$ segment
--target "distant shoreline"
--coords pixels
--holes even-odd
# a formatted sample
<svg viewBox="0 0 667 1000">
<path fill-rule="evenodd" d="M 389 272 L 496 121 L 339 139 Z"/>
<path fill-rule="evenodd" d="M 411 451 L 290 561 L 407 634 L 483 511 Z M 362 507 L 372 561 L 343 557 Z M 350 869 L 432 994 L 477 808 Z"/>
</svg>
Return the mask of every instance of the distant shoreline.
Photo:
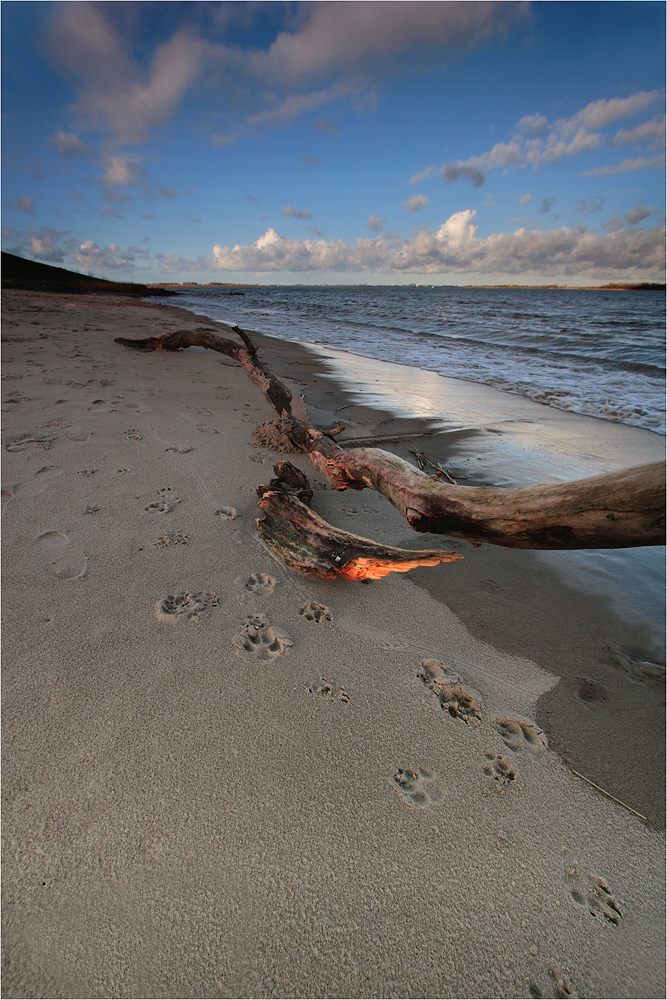
<svg viewBox="0 0 667 1000">
<path fill-rule="evenodd" d="M 444 285 L 440 286 L 432 285 L 404 285 L 370 286 L 366 284 L 346 286 L 324 284 L 320 287 L 432 287 L 495 289 L 573 290 L 589 290 L 660 291 L 665 292 L 667 288 L 665 283 L 611 283 L 599 286 L 577 286 L 550 284 L 538 285 L 501 284 L 491 285 Z M 244 288 L 283 287 L 282 285 L 274 285 L 254 283 L 230 283 L 216 282 L 200 283 L 199 282 L 172 282 L 150 283 L 145 287 L 152 288 Z M 295 282 L 291 287 L 318 287 Z"/>
</svg>

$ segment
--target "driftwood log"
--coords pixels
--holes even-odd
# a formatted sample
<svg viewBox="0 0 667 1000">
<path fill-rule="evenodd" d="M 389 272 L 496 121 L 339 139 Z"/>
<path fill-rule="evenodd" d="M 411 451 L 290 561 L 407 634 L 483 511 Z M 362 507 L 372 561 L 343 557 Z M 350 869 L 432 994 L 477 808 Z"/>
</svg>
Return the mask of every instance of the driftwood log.
<svg viewBox="0 0 667 1000">
<path fill-rule="evenodd" d="M 442 481 L 438 475 L 429 476 L 406 461 L 382 449 L 361 447 L 344 449 L 330 435 L 293 415 L 291 391 L 263 364 L 247 334 L 235 326 L 241 345 L 204 328 L 140 340 L 116 339 L 122 345 L 143 351 L 174 350 L 195 346 L 212 349 L 237 360 L 264 395 L 277 416 L 271 429 L 283 443 L 277 450 L 304 451 L 333 490 L 372 488 L 386 497 L 416 531 L 443 534 L 478 544 L 485 542 L 514 548 L 539 549 L 615 548 L 665 544 L 665 462 L 655 463 L 563 483 L 516 488 L 472 487 Z M 323 522 L 297 496 L 298 509 L 284 490 L 266 488 L 259 502 L 266 516 L 259 531 L 268 543 L 272 537 L 280 556 L 296 567 L 309 560 L 302 545 L 307 537 L 319 553 L 323 538 L 329 553 L 347 560 L 346 539 L 355 538 Z M 434 550 L 425 553 L 409 552 L 416 565 L 428 564 L 417 557 L 433 558 Z M 387 559 L 388 548 L 362 540 L 377 547 L 377 559 Z M 359 551 L 352 559 L 363 559 Z M 313 555 L 313 567 L 320 557 Z"/>
</svg>

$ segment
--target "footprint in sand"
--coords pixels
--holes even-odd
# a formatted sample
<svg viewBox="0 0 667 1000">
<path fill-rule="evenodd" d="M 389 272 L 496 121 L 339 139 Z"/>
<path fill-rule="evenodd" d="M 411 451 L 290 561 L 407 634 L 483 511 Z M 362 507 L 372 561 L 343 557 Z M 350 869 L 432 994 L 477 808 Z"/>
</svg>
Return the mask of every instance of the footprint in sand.
<svg viewBox="0 0 667 1000">
<path fill-rule="evenodd" d="M 195 425 L 196 429 L 203 433 L 215 434 L 219 434 L 220 432 L 218 429 L 210 425 L 204 423 L 200 423 Z"/>
<path fill-rule="evenodd" d="M 88 408 L 88 412 L 107 412 L 109 407 L 109 402 L 101 399 L 99 399 L 92 402 L 92 403 Z"/>
<path fill-rule="evenodd" d="M 56 531 L 46 531 L 35 540 L 35 545 L 47 555 L 48 561 L 44 566 L 45 571 L 50 575 L 64 580 L 82 578 L 87 570 L 88 560 L 86 555 L 70 547 L 70 539 L 64 532 Z"/>
<path fill-rule="evenodd" d="M 252 574 L 245 582 L 245 588 L 251 592 L 260 595 L 265 595 L 271 593 L 277 584 L 277 580 L 268 574 L 260 573 L 258 574 Z"/>
<path fill-rule="evenodd" d="M 308 693 L 320 695 L 330 702 L 339 701 L 345 704 L 349 703 L 349 695 L 343 687 L 332 683 L 321 677 L 319 683 L 316 683 L 307 688 Z"/>
<path fill-rule="evenodd" d="M 500 754 L 492 753 L 486 753 L 487 763 L 484 767 L 484 772 L 502 785 L 507 784 L 516 778 L 517 772 L 513 765 Z"/>
<path fill-rule="evenodd" d="M 185 592 L 180 594 L 172 595 L 165 598 L 156 605 L 157 616 L 160 621 L 169 622 L 186 619 L 197 622 L 214 608 L 219 606 L 219 599 L 217 595 L 211 592 Z"/>
<path fill-rule="evenodd" d="M 21 452 L 36 449 L 49 450 L 55 438 L 55 434 L 42 435 L 26 434 L 10 434 L 5 439 L 5 449 L 9 452 Z"/>
<path fill-rule="evenodd" d="M 533 724 L 518 720 L 501 717 L 495 719 L 495 726 L 509 749 L 516 753 L 527 752 L 535 756 L 541 755 L 547 747 L 546 738 L 541 730 Z"/>
<path fill-rule="evenodd" d="M 238 517 L 238 511 L 233 507 L 221 507 L 215 510 L 215 515 L 223 520 L 232 520 Z"/>
<path fill-rule="evenodd" d="M 392 786 L 407 805 L 413 808 L 423 809 L 438 803 L 442 800 L 442 792 L 434 773 L 424 768 L 415 769 L 398 769 L 392 780 Z"/>
<path fill-rule="evenodd" d="M 660 686 L 664 685 L 666 670 L 664 662 L 641 658 L 635 655 L 625 653 L 617 647 L 609 645 L 607 649 L 609 663 L 613 666 L 621 669 L 630 675 L 634 680 Z"/>
<path fill-rule="evenodd" d="M 7 498 L 24 499 L 40 495 L 45 491 L 49 480 L 61 475 L 62 469 L 55 466 L 45 466 L 39 470 L 31 479 L 17 484 L 9 490 L 3 491 Z"/>
<path fill-rule="evenodd" d="M 165 449 L 165 452 L 170 452 L 180 454 L 187 454 L 195 449 L 191 446 L 187 446 L 175 445 L 176 446 L 171 446 Z"/>
<path fill-rule="evenodd" d="M 597 919 L 605 921 L 615 926 L 619 925 L 623 915 L 619 906 L 615 900 L 609 887 L 605 881 L 597 876 L 581 873 L 575 869 L 571 869 L 566 872 L 565 882 L 575 903 L 587 909 L 591 915 Z"/>
<path fill-rule="evenodd" d="M 142 440 L 142 437 L 136 429 L 129 429 L 124 432 L 124 436 L 126 440 L 138 440 L 136 441 Z"/>
<path fill-rule="evenodd" d="M 179 532 L 167 532 L 167 533 L 159 537 L 155 544 L 160 547 L 164 548 L 179 545 L 187 545 L 189 542 L 189 538 L 186 534 Z"/>
<path fill-rule="evenodd" d="M 78 427 L 68 427 L 64 429 L 67 438 L 72 441 L 79 442 L 84 442 L 89 440 L 91 436 L 91 433 Z"/>
<path fill-rule="evenodd" d="M 252 615 L 247 618 L 242 628 L 241 633 L 232 639 L 232 644 L 236 647 L 238 655 L 242 658 L 251 662 L 256 660 L 265 661 L 272 660 L 285 652 L 294 643 L 288 636 L 272 628 L 268 618 L 263 615 Z"/>
<path fill-rule="evenodd" d="M 438 698 L 443 709 L 448 711 L 452 717 L 461 719 L 466 723 L 481 719 L 481 712 L 482 706 L 481 699 L 472 695 L 461 686 L 459 675 L 441 661 L 432 659 L 422 661 L 418 675 L 422 681 Z"/>
<path fill-rule="evenodd" d="M 319 624 L 326 622 L 332 622 L 332 616 L 330 610 L 325 605 L 314 602 L 309 602 L 301 608 L 300 613 L 309 621 L 313 621 Z"/>
</svg>

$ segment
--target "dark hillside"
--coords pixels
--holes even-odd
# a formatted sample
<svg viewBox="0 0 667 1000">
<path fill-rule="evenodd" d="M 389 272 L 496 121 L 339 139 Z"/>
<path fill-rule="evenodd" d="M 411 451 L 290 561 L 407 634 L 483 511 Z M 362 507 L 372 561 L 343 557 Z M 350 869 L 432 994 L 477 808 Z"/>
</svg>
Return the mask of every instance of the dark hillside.
<svg viewBox="0 0 667 1000">
<path fill-rule="evenodd" d="M 165 296 L 177 294 L 169 290 L 141 284 L 116 282 L 84 275 L 60 268 L 28 260 L 3 251 L 1 257 L 2 273 L 2 287 L 35 291 L 73 293 L 101 292 L 143 296 Z"/>
</svg>

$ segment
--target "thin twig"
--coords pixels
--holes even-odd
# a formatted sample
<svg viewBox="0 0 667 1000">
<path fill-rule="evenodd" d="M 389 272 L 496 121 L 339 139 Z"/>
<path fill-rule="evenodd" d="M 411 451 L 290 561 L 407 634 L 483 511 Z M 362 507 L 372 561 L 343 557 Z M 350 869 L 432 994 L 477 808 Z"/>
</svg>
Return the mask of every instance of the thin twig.
<svg viewBox="0 0 667 1000">
<path fill-rule="evenodd" d="M 621 805 L 629 811 L 643 820 L 647 820 L 647 817 L 632 808 L 584 776 L 575 770 L 571 769 L 573 773 L 616 802 Z"/>
<path fill-rule="evenodd" d="M 452 485 L 458 485 L 457 481 L 454 478 L 446 469 L 439 464 L 434 463 L 426 457 L 427 456 L 413 448 L 410 452 L 415 455 L 420 470 L 423 470 L 427 464 L 436 471 L 436 474 L 444 475 Z"/>
</svg>

